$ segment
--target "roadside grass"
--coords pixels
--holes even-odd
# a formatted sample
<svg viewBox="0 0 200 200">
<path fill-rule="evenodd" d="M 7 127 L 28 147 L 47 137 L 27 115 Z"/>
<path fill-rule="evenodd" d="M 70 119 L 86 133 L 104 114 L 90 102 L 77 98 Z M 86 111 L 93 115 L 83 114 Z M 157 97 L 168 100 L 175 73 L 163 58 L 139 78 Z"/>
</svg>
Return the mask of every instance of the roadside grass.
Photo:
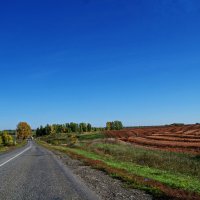
<svg viewBox="0 0 200 200">
<path fill-rule="evenodd" d="M 39 143 L 43 145 L 48 148 L 61 151 L 66 153 L 72 157 L 82 160 L 95 168 L 101 169 L 109 174 L 113 177 L 120 179 L 127 183 L 131 187 L 132 187 L 144 190 L 156 196 L 169 196 L 175 199 L 179 196 L 179 199 L 200 199 L 200 180 L 195 176 L 191 175 L 191 176 L 175 171 L 169 171 L 150 166 L 143 163 L 139 164 L 133 160 L 128 157 L 122 159 L 122 155 L 118 151 L 120 150 L 125 153 L 127 150 L 123 150 L 123 146 L 120 144 L 115 144 L 119 146 L 117 146 L 110 144 L 97 143 L 91 147 L 85 147 L 82 145 L 78 148 L 71 148 L 59 146 L 52 145 L 42 142 Z M 145 149 L 137 152 L 139 156 L 142 151 L 150 151 Z M 150 155 L 148 153 L 147 157 Z M 124 157 L 127 155 L 123 155 Z"/>
<path fill-rule="evenodd" d="M 104 155 L 109 155 L 113 157 L 118 160 L 137 164 L 138 165 L 146 166 L 150 168 L 153 168 L 167 171 L 173 173 L 179 174 L 183 174 L 189 177 L 193 177 L 199 179 L 200 179 L 200 161 L 199 156 L 190 154 L 179 153 L 171 152 L 167 152 L 163 151 L 146 149 L 141 147 L 131 145 L 115 144 L 111 144 L 103 142 L 98 142 L 100 143 L 93 143 L 88 146 L 89 145 L 84 145 L 83 148 L 89 151 L 90 151 Z"/>
<path fill-rule="evenodd" d="M 105 135 L 100 132 L 94 132 L 94 133 L 80 134 L 78 136 L 79 141 L 87 140 L 102 139 L 106 137 Z"/>
<path fill-rule="evenodd" d="M 67 136 L 73 134 L 71 135 L 75 135 L 78 139 L 78 140 L 82 142 L 83 141 L 87 140 L 87 141 L 89 140 L 102 139 L 106 137 L 105 135 L 100 132 L 91 132 L 89 133 L 61 133 L 57 134 L 54 136 L 50 135 L 42 137 L 42 141 L 43 140 L 49 143 L 57 145 L 66 144 L 67 142 Z"/>
<path fill-rule="evenodd" d="M 0 146 L 0 153 L 4 153 L 15 149 L 17 148 L 24 147 L 22 146 L 26 145 L 27 142 L 25 141 L 23 141 L 16 144 L 17 145 L 7 146 Z"/>
<path fill-rule="evenodd" d="M 0 146 L 0 153 L 5 152 L 9 150 L 9 147 L 7 146 Z"/>
</svg>

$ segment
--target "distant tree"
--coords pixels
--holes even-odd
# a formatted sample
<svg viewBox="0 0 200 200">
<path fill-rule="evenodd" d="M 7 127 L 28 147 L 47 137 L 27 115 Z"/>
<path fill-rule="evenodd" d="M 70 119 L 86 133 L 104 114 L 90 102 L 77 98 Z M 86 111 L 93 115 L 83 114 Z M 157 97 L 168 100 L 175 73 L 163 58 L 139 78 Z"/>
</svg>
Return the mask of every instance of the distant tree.
<svg viewBox="0 0 200 200">
<path fill-rule="evenodd" d="M 106 130 L 119 130 L 123 129 L 123 125 L 121 121 L 117 121 L 117 120 L 113 122 L 107 122 L 106 125 Z"/>
<path fill-rule="evenodd" d="M 44 126 L 40 126 L 36 131 L 36 135 L 38 136 L 42 136 L 46 134 L 45 130 L 46 129 L 42 127 Z"/>
<path fill-rule="evenodd" d="M 60 127 L 56 124 L 54 124 L 51 126 L 55 134 L 58 133 L 59 133 Z"/>
<path fill-rule="evenodd" d="M 50 134 L 53 136 L 57 135 L 56 134 L 56 126 L 54 125 L 51 126 Z"/>
<path fill-rule="evenodd" d="M 111 130 L 116 130 L 116 124 L 113 122 L 111 122 Z"/>
<path fill-rule="evenodd" d="M 41 136 L 40 133 L 40 128 L 37 128 L 36 131 L 36 135 L 37 137 Z"/>
<path fill-rule="evenodd" d="M 106 130 L 112 130 L 112 122 L 107 122 L 106 125 Z"/>
<path fill-rule="evenodd" d="M 3 140 L 1 134 L 0 137 L 0 146 L 3 145 Z"/>
<path fill-rule="evenodd" d="M 90 132 L 92 131 L 92 126 L 89 122 L 87 125 L 87 131 Z"/>
<path fill-rule="evenodd" d="M 68 133 L 68 128 L 66 124 L 63 124 L 62 127 L 62 133 Z"/>
<path fill-rule="evenodd" d="M 115 121 L 114 120 L 113 125 L 114 130 L 120 130 L 124 127 L 123 126 L 121 121 Z"/>
<path fill-rule="evenodd" d="M 59 124 L 57 124 L 56 127 L 56 133 L 63 133 L 64 132 L 63 125 Z"/>
<path fill-rule="evenodd" d="M 20 138 L 25 139 L 31 135 L 32 133 L 32 132 L 31 128 L 29 124 L 25 122 L 20 122 L 17 126 L 17 131 L 16 129 L 17 133 L 17 137 Z"/>
<path fill-rule="evenodd" d="M 71 122 L 70 124 L 70 128 L 72 132 L 78 132 L 79 128 L 79 125 L 76 123 Z"/>
<path fill-rule="evenodd" d="M 124 128 L 123 124 L 120 120 L 118 123 L 119 123 L 119 128 L 122 129 Z"/>
<path fill-rule="evenodd" d="M 45 135 L 49 135 L 51 132 L 51 127 L 48 123 L 45 128 Z"/>
<path fill-rule="evenodd" d="M 81 124 L 79 124 L 79 132 L 82 133 L 83 133 L 83 128 Z"/>
<path fill-rule="evenodd" d="M 80 123 L 79 126 L 79 131 L 82 132 L 87 132 L 87 124 L 85 123 Z"/>
</svg>

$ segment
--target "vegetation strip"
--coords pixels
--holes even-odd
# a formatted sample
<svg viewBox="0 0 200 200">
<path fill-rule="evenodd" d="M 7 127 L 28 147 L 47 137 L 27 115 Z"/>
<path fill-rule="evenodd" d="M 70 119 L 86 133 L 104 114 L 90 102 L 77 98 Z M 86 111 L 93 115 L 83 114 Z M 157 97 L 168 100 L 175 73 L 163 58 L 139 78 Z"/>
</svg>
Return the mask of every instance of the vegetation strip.
<svg viewBox="0 0 200 200">
<path fill-rule="evenodd" d="M 141 189 L 141 182 L 143 186 L 144 185 L 142 189 L 148 191 L 157 195 L 158 193 L 158 189 L 168 195 L 175 197 L 179 196 L 181 193 L 181 199 L 200 199 L 199 195 L 200 193 L 200 181 L 198 180 L 192 179 L 189 177 L 182 175 L 177 176 L 168 172 L 156 169 L 149 168 L 149 167 L 132 164 L 125 162 L 121 162 L 95 154 L 96 153 L 86 151 L 82 149 L 62 147 L 58 146 L 47 145 L 46 143 L 41 143 L 49 148 L 61 151 L 66 152 L 71 155 L 79 158 L 90 164 L 94 167 L 99 168 L 110 173 L 114 176 L 122 179 L 131 183 L 136 187 L 136 182 L 140 183 L 138 187 Z"/>
<path fill-rule="evenodd" d="M 20 143 L 18 143 L 14 146 L 4 146 L 0 147 L 0 153 L 6 153 L 6 152 L 14 150 L 21 147 L 25 146 L 27 143 L 28 142 L 24 141 Z"/>
</svg>

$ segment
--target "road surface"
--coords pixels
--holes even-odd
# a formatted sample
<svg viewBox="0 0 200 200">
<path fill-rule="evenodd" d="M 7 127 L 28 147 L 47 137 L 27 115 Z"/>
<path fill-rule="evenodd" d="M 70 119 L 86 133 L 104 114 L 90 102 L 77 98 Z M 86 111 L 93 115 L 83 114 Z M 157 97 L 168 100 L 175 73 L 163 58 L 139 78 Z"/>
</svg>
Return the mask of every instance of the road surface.
<svg viewBox="0 0 200 200">
<path fill-rule="evenodd" d="M 85 199 L 92 200 L 98 199 L 96 195 L 89 189 L 63 164 L 57 159 L 55 155 L 49 151 L 39 146 L 34 142 L 30 142 L 24 147 L 8 153 L 0 154 L 0 200 L 87 200 Z"/>
</svg>

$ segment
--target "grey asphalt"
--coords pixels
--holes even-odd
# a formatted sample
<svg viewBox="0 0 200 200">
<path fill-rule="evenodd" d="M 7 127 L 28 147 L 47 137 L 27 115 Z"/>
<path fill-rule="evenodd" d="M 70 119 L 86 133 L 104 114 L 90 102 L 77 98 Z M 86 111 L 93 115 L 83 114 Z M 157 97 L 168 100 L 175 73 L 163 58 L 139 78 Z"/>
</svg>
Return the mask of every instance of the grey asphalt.
<svg viewBox="0 0 200 200">
<path fill-rule="evenodd" d="M 54 154 L 33 142 L 30 142 L 24 147 L 8 153 L 0 154 L 0 200 L 80 200 L 94 200 L 98 198 L 94 192 L 87 188 L 85 184 L 74 175 Z"/>
</svg>

